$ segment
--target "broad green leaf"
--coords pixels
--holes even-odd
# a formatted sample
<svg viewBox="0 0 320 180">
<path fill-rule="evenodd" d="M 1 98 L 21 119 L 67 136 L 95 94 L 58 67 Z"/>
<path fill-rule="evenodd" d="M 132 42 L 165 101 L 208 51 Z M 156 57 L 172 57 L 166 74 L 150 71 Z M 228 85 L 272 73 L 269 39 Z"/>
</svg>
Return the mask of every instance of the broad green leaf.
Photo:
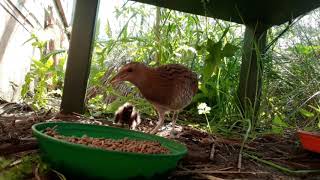
<svg viewBox="0 0 320 180">
<path fill-rule="evenodd" d="M 128 28 L 129 20 L 123 27 L 119 35 L 119 39 L 121 37 L 125 39 L 128 37 Z"/>
<path fill-rule="evenodd" d="M 203 49 L 205 47 L 202 45 L 196 44 L 195 47 L 196 50 L 199 51 Z"/>
<path fill-rule="evenodd" d="M 34 66 L 34 68 L 41 68 L 45 67 L 45 64 L 43 62 L 35 60 L 35 62 L 34 60 L 32 66 Z"/>
<path fill-rule="evenodd" d="M 209 39 L 207 41 L 207 49 L 210 53 L 210 49 L 213 47 L 214 43 L 213 40 Z"/>
<path fill-rule="evenodd" d="M 23 44 L 24 45 L 30 41 L 35 39 L 36 41 L 36 38 L 34 34 L 32 34 L 30 38 L 26 40 Z"/>
<path fill-rule="evenodd" d="M 221 54 L 222 42 L 220 41 L 215 43 L 210 39 L 208 39 L 207 42 L 207 50 L 209 53 L 205 61 L 204 69 L 203 70 L 203 74 L 205 81 L 209 79 L 212 75 L 214 71 L 215 72 L 221 61 Z"/>
<path fill-rule="evenodd" d="M 240 48 L 232 44 L 228 43 L 224 46 L 224 47 L 222 51 L 222 56 L 225 57 L 230 57 L 234 56 L 236 52 L 236 51 Z"/>
<path fill-rule="evenodd" d="M 314 117 L 314 113 L 308 111 L 302 108 L 300 108 L 299 111 L 301 114 L 302 115 L 305 117 L 309 118 Z"/>
<path fill-rule="evenodd" d="M 214 57 L 210 54 L 209 54 L 206 59 L 205 62 L 202 74 L 204 78 L 204 81 L 207 81 L 211 76 L 213 72 L 214 68 Z"/>
<path fill-rule="evenodd" d="M 283 127 L 287 128 L 289 125 L 284 121 L 283 120 L 278 114 L 274 117 L 274 118 L 272 122 L 273 124 L 273 125 L 281 127 Z"/>
<path fill-rule="evenodd" d="M 64 52 L 67 50 L 55 50 L 51 52 L 50 52 L 45 55 L 44 55 L 40 61 L 43 61 L 44 62 L 50 58 L 51 56 L 59 54 Z"/>
<path fill-rule="evenodd" d="M 221 60 L 221 52 L 222 52 L 221 50 L 222 46 L 222 42 L 220 41 L 218 42 L 213 44 L 212 49 L 211 47 L 209 51 L 210 53 L 210 54 L 214 56 L 214 62 L 216 63 Z"/>
<path fill-rule="evenodd" d="M 230 28 L 230 27 L 231 26 L 227 27 L 224 31 L 222 36 L 220 37 L 219 42 L 222 42 L 222 40 L 226 35 Z"/>
<path fill-rule="evenodd" d="M 275 125 L 272 125 L 272 130 L 271 131 L 276 134 L 282 134 L 283 132 L 283 128 Z"/>
<path fill-rule="evenodd" d="M 156 65 L 156 61 L 151 61 L 149 64 L 149 66 L 153 66 Z"/>
<path fill-rule="evenodd" d="M 50 59 L 45 63 L 45 67 L 48 69 L 53 66 L 54 61 L 52 60 L 54 59 Z"/>
</svg>

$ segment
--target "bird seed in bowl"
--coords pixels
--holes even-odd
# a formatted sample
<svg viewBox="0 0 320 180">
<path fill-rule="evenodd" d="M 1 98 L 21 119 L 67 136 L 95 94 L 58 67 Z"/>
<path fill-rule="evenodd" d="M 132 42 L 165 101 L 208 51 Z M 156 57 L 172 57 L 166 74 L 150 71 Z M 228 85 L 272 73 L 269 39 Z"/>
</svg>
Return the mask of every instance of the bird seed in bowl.
<svg viewBox="0 0 320 180">
<path fill-rule="evenodd" d="M 103 138 L 99 138 L 87 137 L 89 136 L 85 135 L 82 137 L 70 137 L 61 135 L 56 132 L 54 128 L 49 128 L 45 129 L 44 133 L 52 137 L 73 143 L 86 145 L 90 147 L 101 148 L 101 149 L 117 151 L 128 152 L 140 153 L 147 154 L 168 154 L 171 152 L 166 148 L 164 147 L 158 142 L 153 141 L 137 140 L 128 139 L 127 137 L 120 139 L 115 140 L 115 139 Z"/>
</svg>

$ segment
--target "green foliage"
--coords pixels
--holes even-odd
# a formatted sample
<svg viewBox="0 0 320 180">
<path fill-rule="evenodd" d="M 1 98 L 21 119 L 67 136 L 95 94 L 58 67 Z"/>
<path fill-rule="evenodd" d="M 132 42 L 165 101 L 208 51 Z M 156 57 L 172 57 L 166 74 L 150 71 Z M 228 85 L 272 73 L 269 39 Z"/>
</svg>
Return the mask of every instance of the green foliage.
<svg viewBox="0 0 320 180">
<path fill-rule="evenodd" d="M 27 41 L 33 41 L 32 46 L 38 50 L 40 54 L 40 58 L 32 58 L 32 62 L 30 70 L 25 77 L 25 82 L 23 86 L 22 85 L 21 95 L 24 100 L 30 102 L 34 109 L 38 109 L 47 107 L 48 103 L 48 98 L 53 95 L 61 96 L 62 92 L 61 89 L 64 76 L 64 68 L 65 60 L 66 56 L 58 59 L 59 63 L 55 66 L 52 56 L 54 56 L 65 52 L 65 50 L 59 50 L 53 51 L 49 53 L 45 53 L 45 48 L 46 42 L 40 40 L 33 34 L 31 38 Z M 30 88 L 30 87 L 33 82 L 35 86 L 34 89 L 34 94 Z"/>
<path fill-rule="evenodd" d="M 275 133 L 283 133 L 284 129 L 288 128 L 290 126 L 284 121 L 284 117 L 285 116 L 276 114 L 272 121 L 272 132 Z"/>
<path fill-rule="evenodd" d="M 308 108 L 308 110 L 304 108 L 300 108 L 299 111 L 303 118 L 307 119 L 307 123 L 305 124 L 303 128 L 306 129 L 318 131 L 320 131 L 320 105 L 317 103 L 314 104 L 318 107 L 316 107 L 312 105 L 309 105 L 305 108 Z"/>
<path fill-rule="evenodd" d="M 15 163 L 14 162 L 10 160 L 8 160 L 1 158 L 0 161 L 1 165 L 0 169 L 1 171 L 0 176 L 0 180 L 19 180 L 24 179 L 28 177 L 32 174 L 33 174 L 33 168 L 34 168 L 36 164 L 40 162 L 39 156 L 27 156 L 20 159 L 22 161 L 17 162 L 17 164 L 13 166 L 10 165 Z"/>
<path fill-rule="evenodd" d="M 219 67 L 223 59 L 224 58 L 228 57 L 229 58 L 234 56 L 236 52 L 239 48 L 231 43 L 226 43 L 222 48 L 223 44 L 222 39 L 224 38 L 227 33 L 229 29 L 228 27 L 227 29 L 225 29 L 222 36 L 218 42 L 214 42 L 213 40 L 209 39 L 207 40 L 207 44 L 206 49 L 208 52 L 207 58 L 205 60 L 204 66 L 202 72 L 203 81 L 205 82 L 209 80 L 212 76 L 214 72 L 215 75 Z"/>
<path fill-rule="evenodd" d="M 136 105 L 141 113 L 154 114 L 151 106 L 145 99 L 136 97 L 137 90 L 128 84 L 128 87 L 132 89 L 124 96 L 115 90 L 106 83 L 102 84 L 101 80 L 106 78 L 109 79 L 111 75 L 106 76 L 106 72 L 112 69 L 113 65 L 121 64 L 125 60 L 129 59 L 142 62 L 154 66 L 161 64 L 175 63 L 179 63 L 191 68 L 199 74 L 200 82 L 200 90 L 189 109 L 189 110 L 194 111 L 198 102 L 205 102 L 209 105 L 214 107 L 214 111 L 209 116 L 210 119 L 223 121 L 227 116 L 220 118 L 222 113 L 234 113 L 235 109 L 233 99 L 233 95 L 236 89 L 238 80 L 237 76 L 240 66 L 239 49 L 240 39 L 234 32 L 238 25 L 221 21 L 211 20 L 212 26 L 203 27 L 203 24 L 209 20 L 199 16 L 182 13 L 160 8 L 160 13 L 153 14 L 145 5 L 131 4 L 129 3 L 116 10 L 116 15 L 122 23 L 118 32 L 111 29 L 109 20 L 105 27 L 104 38 L 100 38 L 95 41 L 95 46 L 89 83 L 89 89 L 93 88 L 99 89 L 99 93 L 95 96 L 89 98 L 88 105 L 91 114 L 95 114 L 99 115 L 103 113 L 109 114 L 114 112 L 117 108 L 125 102 L 129 101 Z M 117 99 L 111 103 L 106 103 L 106 97 L 114 96 Z M 160 21 L 150 23 L 146 17 L 154 17 L 155 21 Z M 218 115 L 213 118 L 213 114 Z"/>
<path fill-rule="evenodd" d="M 207 40 L 207 44 L 206 49 L 208 52 L 208 54 L 205 60 L 201 74 L 201 84 L 199 88 L 200 92 L 201 93 L 198 93 L 194 99 L 194 101 L 204 101 L 213 106 L 215 101 L 220 94 L 220 84 L 219 80 L 221 80 L 221 71 L 227 70 L 228 69 L 222 69 L 221 63 L 223 63 L 223 59 L 227 57 L 229 58 L 233 57 L 238 49 L 237 46 L 227 43 L 222 48 L 222 41 L 221 39 L 225 36 L 227 31 L 225 31 L 223 35 L 219 41 L 215 43 L 210 39 Z M 224 61 L 224 68 L 228 65 L 228 62 Z"/>
<path fill-rule="evenodd" d="M 269 51 L 264 66 L 265 68 L 263 98 L 261 112 L 261 127 L 266 130 L 272 126 L 272 130 L 276 121 L 273 120 L 278 118 L 275 114 L 280 114 L 281 121 L 288 124 L 281 129 L 290 128 L 298 128 L 312 130 L 318 130 L 319 114 L 317 111 L 320 102 L 319 93 L 320 74 L 319 47 L 319 41 L 318 24 L 309 23 L 313 21 L 319 22 L 319 9 L 306 16 L 311 19 L 305 19 L 303 18 L 288 30 L 283 36 L 279 38 L 279 42 L 272 46 L 272 51 Z M 270 34 L 279 32 L 282 27 L 273 28 Z"/>
<path fill-rule="evenodd" d="M 97 38 L 94 43 L 91 69 L 89 78 L 86 103 L 90 114 L 96 116 L 112 114 L 119 106 L 128 101 L 134 104 L 140 112 L 155 115 L 154 111 L 149 103 L 145 99 L 140 97 L 137 88 L 127 83 L 120 88 L 116 89 L 110 86 L 108 81 L 114 74 L 119 66 L 130 60 L 146 63 L 151 66 L 173 63 L 180 63 L 190 68 L 199 75 L 199 90 L 190 106 L 183 111 L 197 116 L 197 105 L 201 102 L 206 103 L 211 109 L 210 113 L 206 114 L 206 118 L 196 117 L 197 121 L 191 122 L 202 126 L 211 125 L 211 129 L 215 132 L 247 134 L 244 136 L 248 139 L 250 129 L 260 132 L 270 131 L 274 133 L 282 133 L 288 128 L 307 128 L 314 129 L 320 126 L 319 103 L 320 65 L 319 56 L 320 52 L 318 27 L 320 23 L 308 24 L 309 20 L 298 21 L 292 25 L 284 25 L 272 28 L 268 33 L 268 50 L 261 60 L 263 68 L 263 86 L 261 106 L 257 124 L 253 124 L 249 118 L 242 116 L 235 97 L 238 88 L 240 67 L 242 56 L 240 48 L 242 44 L 244 26 L 228 22 L 165 9 L 132 2 L 129 1 L 119 8 L 115 9 L 114 15 L 118 22 L 106 21 L 104 29 L 100 28 L 103 24 L 98 21 L 97 26 Z M 24 99 L 29 101 L 37 108 L 45 107 L 48 103 L 48 98 L 61 92 L 64 74 L 63 66 L 65 57 L 61 58 L 58 66 L 53 65 L 52 55 L 61 53 L 62 51 L 53 52 L 48 54 L 44 53 L 45 43 L 35 36 L 32 36 L 30 40 L 33 46 L 40 51 L 40 58 L 33 58 L 31 70 L 26 76 L 24 85 L 21 93 Z M 320 18 L 319 10 L 307 15 L 318 23 Z M 34 90 L 34 95 L 29 96 L 33 91 L 29 88 L 32 83 L 37 83 Z"/>
<path fill-rule="evenodd" d="M 129 95 L 123 96 L 116 91 L 113 87 L 110 86 L 104 87 L 104 92 L 106 93 L 100 94 L 92 98 L 88 101 L 88 108 L 90 112 L 91 115 L 96 116 L 100 116 L 104 114 L 112 114 L 122 105 L 127 102 L 129 102 L 134 105 L 135 105 L 138 110 L 143 113 L 147 113 L 149 114 L 154 112 L 152 108 L 148 102 L 144 99 L 139 97 L 135 97 L 135 93 L 136 94 L 138 90 L 135 88 L 128 94 Z M 108 104 L 104 103 L 105 98 L 107 97 L 111 97 L 111 96 L 115 98 L 115 100 Z"/>
<path fill-rule="evenodd" d="M 8 166 L 12 163 L 12 161 L 4 158 L 2 157 L 0 157 L 0 173 L 2 171 Z"/>
<path fill-rule="evenodd" d="M 314 117 L 314 113 L 308 111 L 302 108 L 300 108 L 299 111 L 301 114 L 302 115 L 307 118 L 309 118 Z"/>
</svg>

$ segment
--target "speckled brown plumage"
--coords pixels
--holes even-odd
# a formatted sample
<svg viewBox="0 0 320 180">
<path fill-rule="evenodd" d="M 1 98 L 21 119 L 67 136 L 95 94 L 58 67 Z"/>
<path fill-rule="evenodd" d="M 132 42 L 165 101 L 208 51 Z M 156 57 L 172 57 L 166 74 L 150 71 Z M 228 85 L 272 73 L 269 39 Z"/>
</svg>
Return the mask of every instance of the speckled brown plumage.
<svg viewBox="0 0 320 180">
<path fill-rule="evenodd" d="M 163 123 L 164 117 L 165 112 L 172 111 L 179 112 L 177 111 L 181 110 L 191 103 L 192 98 L 196 93 L 198 88 L 198 84 L 197 75 L 186 67 L 182 65 L 178 64 L 169 64 L 161 66 L 154 68 L 149 67 L 141 63 L 130 63 L 125 65 L 120 69 L 118 73 L 111 81 L 113 83 L 123 81 L 128 81 L 135 85 L 140 91 L 143 96 L 154 106 L 158 113 L 159 117 L 159 121 L 157 126 L 151 133 L 156 133 Z M 175 122 L 176 119 L 173 119 L 173 127 Z"/>
</svg>

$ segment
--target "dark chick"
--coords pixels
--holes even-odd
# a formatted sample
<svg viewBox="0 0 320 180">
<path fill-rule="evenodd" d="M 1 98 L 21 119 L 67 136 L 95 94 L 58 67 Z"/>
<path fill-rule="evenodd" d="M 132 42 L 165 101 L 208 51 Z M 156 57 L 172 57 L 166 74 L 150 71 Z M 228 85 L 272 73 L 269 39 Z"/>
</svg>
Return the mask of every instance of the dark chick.
<svg viewBox="0 0 320 180">
<path fill-rule="evenodd" d="M 198 82 L 197 75 L 185 66 L 178 64 L 169 64 L 161 66 L 154 68 L 146 66 L 142 63 L 133 62 L 127 64 L 123 66 L 111 81 L 112 84 L 123 81 L 127 81 L 132 83 L 139 89 L 141 93 L 154 107 L 157 110 L 159 118 L 157 126 L 150 133 L 157 133 L 158 129 L 163 125 L 165 113 L 171 111 L 175 112 L 173 119 L 172 125 L 174 130 L 176 120 L 178 115 L 178 112 L 184 108 L 191 103 L 193 97 L 196 93 L 198 89 Z"/>
<path fill-rule="evenodd" d="M 114 122 L 118 124 L 125 125 L 125 124 L 129 126 L 131 129 L 135 130 L 137 126 L 141 123 L 140 115 L 139 114 L 133 105 L 129 103 L 125 103 L 124 105 L 120 106 L 116 112 L 115 113 L 115 118 Z"/>
</svg>

